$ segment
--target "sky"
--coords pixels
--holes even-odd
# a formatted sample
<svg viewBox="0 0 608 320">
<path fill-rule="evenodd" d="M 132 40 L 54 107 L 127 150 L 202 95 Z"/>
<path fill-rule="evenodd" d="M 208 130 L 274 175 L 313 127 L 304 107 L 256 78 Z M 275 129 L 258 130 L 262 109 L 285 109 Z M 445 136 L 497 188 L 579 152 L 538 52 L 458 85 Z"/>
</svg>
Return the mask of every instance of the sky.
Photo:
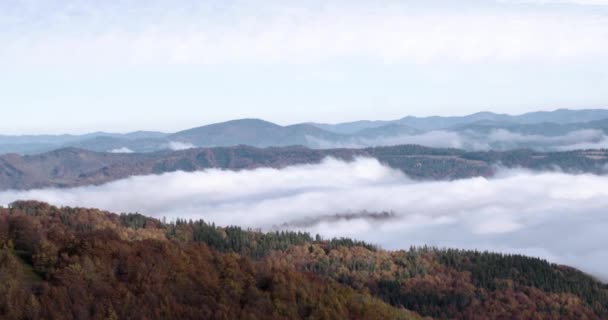
<svg viewBox="0 0 608 320">
<path fill-rule="evenodd" d="M 239 118 L 261 118 L 281 124 L 304 122 L 339 122 L 363 119 L 394 119 L 409 115 L 461 115 L 484 110 L 514 114 L 539 110 L 593 108 L 608 108 L 608 4 L 608 0 L 425 0 L 381 1 L 207 0 L 124 0 L 104 1 L 82 0 L 2 0 L 0 6 L 0 134 L 80 133 L 100 130 L 122 132 L 137 130 L 175 131 L 205 124 Z"/>
</svg>

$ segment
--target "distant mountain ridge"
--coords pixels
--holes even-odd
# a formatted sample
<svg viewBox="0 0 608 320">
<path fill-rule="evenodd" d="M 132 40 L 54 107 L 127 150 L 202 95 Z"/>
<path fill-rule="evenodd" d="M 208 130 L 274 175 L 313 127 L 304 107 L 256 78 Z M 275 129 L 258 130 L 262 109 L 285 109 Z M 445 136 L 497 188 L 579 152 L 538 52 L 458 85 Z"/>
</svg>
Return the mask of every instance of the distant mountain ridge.
<svg viewBox="0 0 608 320">
<path fill-rule="evenodd" d="M 212 147 L 246 145 L 257 147 L 278 147 L 299 145 L 312 148 L 361 147 L 407 144 L 419 144 L 432 147 L 454 147 L 472 150 L 485 149 L 505 150 L 520 148 L 530 148 L 549 151 L 567 149 L 561 141 L 523 138 L 517 137 L 516 141 L 489 141 L 487 135 L 498 130 L 507 131 L 511 134 L 551 137 L 586 130 L 580 137 L 587 140 L 576 141 L 576 137 L 569 137 L 566 142 L 578 146 L 603 146 L 602 141 L 608 147 L 608 116 L 608 110 L 601 109 L 579 110 L 560 109 L 553 111 L 532 112 L 520 115 L 508 115 L 489 112 L 480 112 L 466 116 L 444 117 L 406 117 L 391 121 L 360 121 L 335 124 L 305 123 L 283 126 L 259 119 L 241 119 L 207 125 L 172 133 L 141 131 L 123 134 L 100 132 L 81 135 L 46 135 L 0 136 L 0 153 L 35 154 L 71 147 L 100 152 L 132 153 L 153 152 L 164 150 L 177 150 L 199 147 Z M 505 139 L 510 136 L 502 134 L 498 139 Z"/>
<path fill-rule="evenodd" d="M 326 130 L 338 133 L 353 134 L 365 129 L 376 128 L 393 124 L 398 124 L 408 126 L 416 129 L 425 131 L 432 130 L 449 129 L 454 127 L 486 121 L 491 121 L 512 124 L 529 124 L 550 123 L 561 124 L 582 123 L 605 119 L 608 118 L 608 110 L 602 109 L 571 110 L 569 109 L 559 109 L 554 111 L 544 111 L 532 112 L 519 115 L 514 115 L 500 114 L 486 111 L 464 116 L 437 116 L 421 117 L 407 116 L 398 120 L 380 121 L 359 121 L 334 124 L 310 123 L 310 124 Z"/>
<path fill-rule="evenodd" d="M 14 154 L 0 156 L 0 190 L 18 189 L 22 190 L 52 187 L 71 187 L 101 184 L 134 176 L 157 174 L 178 171 L 185 171 L 189 172 L 213 168 L 233 170 L 252 169 L 264 167 L 277 168 L 306 164 L 318 164 L 325 158 L 330 157 L 346 161 L 351 161 L 358 157 L 367 157 L 376 159 L 385 165 L 403 172 L 414 179 L 431 180 L 446 180 L 476 177 L 490 177 L 496 172 L 497 164 L 509 168 L 522 168 L 553 171 L 557 168 L 566 172 L 606 174 L 608 169 L 608 150 L 557 152 L 538 152 L 530 150 L 520 150 L 500 152 L 469 152 L 461 150 L 429 148 L 413 145 L 406 146 L 384 147 L 358 149 L 336 149 L 318 150 L 301 147 L 288 147 L 256 148 L 248 146 L 205 148 L 147 153 L 122 154 L 118 153 L 101 153 L 72 148 L 58 150 L 38 155 L 21 156 Z"/>
<path fill-rule="evenodd" d="M 215 124 L 208 125 L 183 131 L 172 134 L 168 138 L 172 140 L 189 143 L 198 146 L 212 147 L 215 146 L 231 146 L 243 144 L 259 147 L 301 145 L 307 145 L 306 136 L 313 136 L 328 139 L 335 139 L 339 136 L 335 133 L 327 132 L 314 126 L 305 124 L 299 124 L 287 126 L 282 126 L 266 121 L 258 119 L 241 119 Z"/>
</svg>

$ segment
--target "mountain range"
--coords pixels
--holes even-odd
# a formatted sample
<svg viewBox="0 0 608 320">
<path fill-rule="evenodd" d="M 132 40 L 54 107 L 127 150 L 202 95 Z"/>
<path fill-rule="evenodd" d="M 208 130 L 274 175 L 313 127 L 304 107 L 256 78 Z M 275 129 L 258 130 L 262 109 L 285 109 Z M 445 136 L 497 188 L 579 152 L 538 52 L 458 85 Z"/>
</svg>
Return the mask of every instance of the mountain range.
<svg viewBox="0 0 608 320">
<path fill-rule="evenodd" d="M 335 124 L 327 124 L 311 123 L 314 125 L 329 131 L 346 134 L 353 134 L 365 129 L 375 128 L 397 124 L 424 131 L 452 129 L 476 123 L 499 123 L 504 125 L 527 124 L 541 124 L 546 123 L 563 124 L 584 123 L 608 118 L 608 110 L 600 109 L 577 110 L 561 109 L 553 111 L 542 111 L 527 113 L 520 115 L 515 115 L 499 114 L 491 112 L 480 112 L 464 116 L 442 117 L 443 116 L 420 117 L 407 116 L 401 119 L 389 121 L 360 121 Z"/>
<path fill-rule="evenodd" d="M 351 161 L 358 157 L 373 157 L 383 164 L 403 172 L 414 179 L 429 180 L 461 179 L 480 176 L 489 177 L 495 173 L 498 166 L 509 168 L 524 168 L 536 170 L 562 170 L 566 172 L 604 174 L 608 168 L 608 150 L 584 150 L 561 152 L 542 152 L 529 150 L 497 151 L 485 151 L 475 152 L 453 149 L 430 148 L 413 145 L 400 146 L 357 149 L 333 149 L 319 150 L 302 147 L 284 147 L 258 148 L 247 146 L 204 148 L 195 148 L 185 150 L 127 154 L 96 152 L 72 148 L 62 149 L 42 154 L 21 156 L 14 154 L 0 156 L 0 190 L 17 189 L 29 189 L 53 187 L 72 187 L 88 185 L 97 185 L 133 176 L 179 171 L 189 172 L 213 168 L 236 170 L 263 168 L 282 168 L 295 165 L 316 164 L 329 157 L 347 161 Z"/>
<path fill-rule="evenodd" d="M 323 149 L 340 147 L 357 148 L 405 144 L 417 144 L 432 147 L 451 147 L 472 150 L 507 150 L 521 148 L 530 148 L 543 151 L 551 151 L 608 147 L 606 136 L 608 129 L 608 110 L 573 110 L 562 109 L 549 112 L 534 112 L 516 116 L 483 112 L 466 116 L 448 117 L 407 117 L 391 121 L 362 121 L 334 124 L 306 123 L 284 126 L 258 119 L 240 119 L 193 128 L 174 133 L 140 131 L 123 134 L 100 132 L 81 135 L 28 135 L 18 136 L 0 135 L 0 153 L 35 154 L 70 147 L 99 152 L 128 153 L 141 153 L 165 150 L 181 150 L 190 148 L 247 145 L 257 147 L 305 146 L 310 148 Z"/>
</svg>

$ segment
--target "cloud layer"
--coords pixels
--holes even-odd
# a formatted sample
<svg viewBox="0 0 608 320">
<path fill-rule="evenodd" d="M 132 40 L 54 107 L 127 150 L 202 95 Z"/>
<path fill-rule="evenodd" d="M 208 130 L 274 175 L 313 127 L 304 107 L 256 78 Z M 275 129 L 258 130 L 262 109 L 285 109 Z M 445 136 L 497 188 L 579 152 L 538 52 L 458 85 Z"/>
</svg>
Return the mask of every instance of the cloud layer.
<svg viewBox="0 0 608 320">
<path fill-rule="evenodd" d="M 506 3 L 521 3 L 544 4 L 548 5 L 552 4 L 572 4 L 577 5 L 604 6 L 608 5 L 608 0 L 499 0 L 499 2 Z"/>
<path fill-rule="evenodd" d="M 338 1 L 330 3 L 320 2 L 269 1 L 262 4 L 244 0 L 221 4 L 214 1 L 189 3 L 178 6 L 169 1 L 131 2 L 118 6 L 96 2 L 63 0 L 52 6 L 19 4 L 5 8 L 0 5 L 0 26 L 6 32 L 0 32 L 4 52 L 0 57 L 10 63 L 16 60 L 28 63 L 102 63 L 155 64 L 162 63 L 185 64 L 246 63 L 306 63 L 348 58 L 362 58 L 391 63 L 396 62 L 424 63 L 435 60 L 478 61 L 510 61 L 525 59 L 562 61 L 574 58 L 600 58 L 608 54 L 607 35 L 608 18 L 601 14 L 549 10 L 528 8 L 524 10 L 511 4 L 518 1 L 497 1 L 489 5 L 476 5 L 474 10 L 467 10 L 471 3 L 459 9 L 448 2 L 434 1 L 422 6 L 417 1 L 405 2 L 385 1 L 371 5 L 364 2 Z M 606 4 L 600 0 L 572 0 L 568 1 L 526 1 L 530 3 L 557 3 Z"/>
<path fill-rule="evenodd" d="M 286 223 L 304 221 L 318 222 L 301 228 L 327 237 L 347 236 L 372 242 L 389 249 L 407 248 L 412 245 L 432 245 L 527 254 L 578 267 L 608 280 L 608 252 L 606 248 L 608 220 L 605 210 L 608 206 L 608 177 L 589 175 L 570 175 L 559 173 L 535 173 L 523 171 L 505 171 L 493 179 L 478 178 L 448 182 L 417 182 L 371 159 L 362 159 L 349 163 L 328 159 L 321 164 L 290 167 L 282 170 L 268 169 L 235 172 L 214 170 L 192 173 L 179 172 L 155 176 L 136 177 L 101 186 L 56 190 L 38 190 L 0 193 L 0 203 L 7 204 L 18 199 L 35 199 L 61 205 L 96 207 L 117 212 L 140 212 L 157 217 L 178 218 L 200 218 L 223 225 L 238 225 L 269 230 Z M 391 212 L 389 219 L 365 219 L 364 209 L 371 213 Z M 323 219 L 336 214 L 345 219 Z"/>
<path fill-rule="evenodd" d="M 534 134 L 524 134 L 502 129 L 497 129 L 486 133 L 478 132 L 469 130 L 461 132 L 449 131 L 432 131 L 419 134 L 387 136 L 383 136 L 372 138 L 355 137 L 342 141 L 331 141 L 308 136 L 307 139 L 311 147 L 324 149 L 331 148 L 359 148 L 379 146 L 390 146 L 408 144 L 416 144 L 430 147 L 443 148 L 454 148 L 477 151 L 498 150 L 509 150 L 521 148 L 529 148 L 544 151 L 564 151 L 582 149 L 601 149 L 608 148 L 608 137 L 602 130 L 589 129 L 573 131 L 565 134 L 550 136 Z"/>
</svg>

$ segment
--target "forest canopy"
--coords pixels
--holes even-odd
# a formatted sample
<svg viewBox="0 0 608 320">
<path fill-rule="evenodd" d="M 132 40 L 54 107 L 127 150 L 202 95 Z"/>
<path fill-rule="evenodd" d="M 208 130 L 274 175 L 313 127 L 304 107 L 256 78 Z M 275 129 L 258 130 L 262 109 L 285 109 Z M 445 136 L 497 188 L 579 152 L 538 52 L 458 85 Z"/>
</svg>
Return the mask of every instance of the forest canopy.
<svg viewBox="0 0 608 320">
<path fill-rule="evenodd" d="M 552 264 L 540 259 L 522 256 L 426 247 L 399 251 L 387 251 L 370 244 L 350 239 L 325 239 L 305 233 L 284 231 L 264 233 L 232 226 L 220 227 L 208 222 L 179 220 L 167 223 L 136 213 L 119 215 L 94 209 L 54 207 L 41 202 L 18 202 L 0 210 L 0 319 L 303 319 L 419 319 L 426 317 L 441 319 L 508 319 L 513 317 L 531 319 L 603 319 L 608 317 L 608 286 L 572 268 Z"/>
</svg>

